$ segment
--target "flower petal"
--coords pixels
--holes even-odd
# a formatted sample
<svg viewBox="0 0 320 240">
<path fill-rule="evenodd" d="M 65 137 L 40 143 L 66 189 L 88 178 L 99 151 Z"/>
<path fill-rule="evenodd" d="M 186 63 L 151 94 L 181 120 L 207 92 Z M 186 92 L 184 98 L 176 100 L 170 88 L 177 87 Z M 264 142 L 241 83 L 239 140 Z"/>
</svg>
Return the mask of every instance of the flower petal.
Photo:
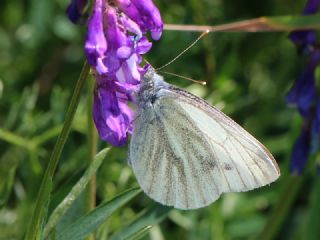
<svg viewBox="0 0 320 240">
<path fill-rule="evenodd" d="M 316 89 L 315 82 L 314 69 L 310 67 L 303 72 L 302 72 L 298 79 L 296 81 L 286 97 L 286 100 L 289 105 L 292 105 L 297 106 L 300 112 L 304 117 L 308 116 L 310 112 L 310 108 L 316 96 Z"/>
<path fill-rule="evenodd" d="M 163 24 L 160 13 L 157 7 L 153 4 L 152 0 L 131 0 L 132 2 L 138 10 L 140 14 L 142 17 L 144 23 L 144 27 L 149 30 L 151 31 L 151 35 L 154 40 L 159 40 L 162 34 L 163 26 Z"/>
<path fill-rule="evenodd" d="M 88 22 L 88 28 L 87 37 L 85 45 L 85 51 L 87 58 L 88 61 L 91 66 L 96 66 L 98 61 L 101 63 L 102 60 L 105 56 L 107 49 L 107 41 L 105 37 L 104 32 L 102 20 L 103 16 L 102 14 L 105 7 L 105 1 L 103 0 L 96 0 L 94 5 L 93 12 Z"/>
<path fill-rule="evenodd" d="M 139 25 L 143 33 L 146 33 L 147 29 L 151 31 L 151 35 L 154 40 L 159 40 L 162 34 L 163 24 L 160 13 L 156 6 L 155 6 L 151 0 L 117 0 L 119 6 L 122 11 L 135 22 Z"/>
<path fill-rule="evenodd" d="M 127 134 L 132 128 L 131 124 L 133 116 L 133 113 L 125 101 L 121 101 L 117 98 L 116 91 L 112 91 L 112 88 L 100 87 L 96 92 L 94 99 L 93 115 L 95 124 L 101 139 L 105 140 L 109 142 L 114 146 L 122 146 L 126 144 L 127 140 Z"/>
<path fill-rule="evenodd" d="M 72 23 L 76 24 L 81 16 L 83 10 L 87 3 L 87 0 L 72 0 L 68 7 L 67 8 L 67 14 L 69 18 L 69 19 Z"/>
<path fill-rule="evenodd" d="M 305 14 L 310 14 L 315 13 L 319 10 L 320 6 L 320 1 L 318 0 L 308 0 L 308 2 L 307 2 L 303 12 Z"/>
<path fill-rule="evenodd" d="M 290 167 L 290 171 L 297 174 L 301 174 L 304 168 L 308 158 L 310 145 L 310 132 L 308 128 L 304 128 L 306 129 L 303 129 L 301 134 L 299 138 L 297 140 L 294 146 L 291 159 Z"/>
</svg>

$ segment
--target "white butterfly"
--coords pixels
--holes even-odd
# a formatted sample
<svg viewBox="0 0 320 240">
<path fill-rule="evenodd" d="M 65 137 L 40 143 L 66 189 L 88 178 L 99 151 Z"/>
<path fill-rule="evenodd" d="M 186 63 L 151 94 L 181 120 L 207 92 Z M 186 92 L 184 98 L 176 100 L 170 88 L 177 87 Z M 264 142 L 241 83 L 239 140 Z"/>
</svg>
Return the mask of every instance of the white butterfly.
<svg viewBox="0 0 320 240">
<path fill-rule="evenodd" d="M 247 191 L 273 182 L 281 175 L 277 163 L 271 154 L 262 144 L 226 115 L 210 105 L 205 101 L 181 89 L 167 83 L 151 67 L 144 77 L 137 95 L 138 114 L 136 119 L 129 150 L 129 161 L 140 185 L 146 194 L 156 201 L 162 204 L 181 209 L 194 209 L 206 206 L 218 199 L 223 192 L 236 192 Z"/>
</svg>

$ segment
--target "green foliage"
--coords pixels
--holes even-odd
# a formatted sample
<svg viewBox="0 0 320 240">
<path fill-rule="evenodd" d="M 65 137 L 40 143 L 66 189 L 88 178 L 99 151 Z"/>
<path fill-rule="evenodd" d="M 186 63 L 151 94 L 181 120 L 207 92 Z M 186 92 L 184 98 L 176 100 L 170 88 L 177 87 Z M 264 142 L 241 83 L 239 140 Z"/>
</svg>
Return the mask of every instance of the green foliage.
<svg viewBox="0 0 320 240">
<path fill-rule="evenodd" d="M 114 212 L 139 193 L 142 191 L 138 188 L 134 188 L 126 191 L 110 201 L 100 205 L 100 206 L 96 207 L 93 211 L 82 217 L 81 217 L 69 226 L 69 225 L 65 226 L 57 235 L 57 240 L 74 240 L 81 239 L 85 237 L 95 230 Z"/>
<path fill-rule="evenodd" d="M 145 210 L 135 219 L 129 225 L 124 227 L 113 235 L 111 238 L 112 240 L 129 239 L 134 239 L 141 236 L 141 234 L 142 234 L 149 229 L 148 226 L 150 227 L 151 226 L 158 223 L 164 219 L 167 215 L 171 208 L 159 205 L 155 205 L 155 206 Z"/>
<path fill-rule="evenodd" d="M 98 156 L 90 162 L 92 152 L 89 135 L 91 125 L 88 121 L 88 100 L 92 93 L 88 88 L 80 94 L 79 104 L 70 128 L 70 134 L 62 151 L 53 179 L 51 196 L 40 206 L 44 213 L 39 228 L 43 237 L 52 217 L 57 216 L 55 210 L 62 203 L 72 198 L 71 204 L 67 205 L 51 229 L 51 239 L 82 239 L 93 231 L 98 239 L 245 239 L 263 236 L 267 239 L 274 238 L 319 239 L 319 228 L 320 188 L 313 159 L 309 163 L 308 171 L 302 177 L 293 177 L 288 174 L 288 167 L 292 146 L 301 128 L 301 120 L 297 113 L 285 105 L 284 98 L 293 81 L 300 72 L 302 60 L 298 57 L 295 47 L 287 38 L 287 33 L 274 32 L 256 33 L 233 32 L 229 33 L 212 33 L 202 40 L 178 60 L 167 67 L 166 71 L 198 79 L 204 79 L 209 83 L 204 87 L 178 78 L 166 77 L 167 81 L 185 88 L 206 99 L 229 115 L 243 126 L 270 149 L 281 167 L 282 176 L 275 184 L 246 193 L 226 194 L 207 208 L 191 211 L 174 210 L 156 204 L 136 188 L 137 183 L 126 160 L 127 148 L 111 148 L 104 160 Z M 85 35 L 85 26 L 73 26 L 64 15 L 68 0 L 38 1 L 2 0 L 0 13 L 0 239 L 23 239 L 31 219 L 41 184 L 57 139 L 63 127 L 67 109 L 84 61 L 83 46 Z M 164 1 L 155 1 L 159 7 L 166 23 L 214 25 L 264 16 L 286 15 L 286 19 L 276 19 L 278 24 L 292 24 L 290 16 L 299 14 L 305 1 L 251 1 L 247 0 L 235 1 L 180 0 Z M 161 41 L 155 43 L 147 58 L 156 67 L 164 64 L 188 46 L 199 35 L 189 32 L 164 31 Z M 87 210 L 87 189 L 83 190 L 96 173 L 96 208 Z M 306 22 L 293 17 L 294 24 L 314 24 L 317 16 Z M 107 144 L 99 140 L 98 149 L 104 149 Z M 49 193 L 51 188 L 48 183 L 44 188 Z M 73 189 L 82 186 L 75 195 Z"/>
</svg>

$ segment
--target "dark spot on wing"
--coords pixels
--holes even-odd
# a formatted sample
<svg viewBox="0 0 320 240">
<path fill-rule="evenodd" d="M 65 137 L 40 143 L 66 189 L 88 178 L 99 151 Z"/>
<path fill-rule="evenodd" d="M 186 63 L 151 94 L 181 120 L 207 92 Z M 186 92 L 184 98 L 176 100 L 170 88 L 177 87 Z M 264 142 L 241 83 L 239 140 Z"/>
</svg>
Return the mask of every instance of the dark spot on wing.
<svg viewBox="0 0 320 240">
<path fill-rule="evenodd" d="M 201 160 L 201 164 L 203 168 L 203 169 L 208 170 L 213 170 L 215 167 L 216 166 L 214 161 L 212 160 L 202 158 Z"/>
<path fill-rule="evenodd" d="M 224 169 L 228 171 L 232 170 L 233 168 L 230 164 L 227 163 L 224 165 Z"/>
</svg>

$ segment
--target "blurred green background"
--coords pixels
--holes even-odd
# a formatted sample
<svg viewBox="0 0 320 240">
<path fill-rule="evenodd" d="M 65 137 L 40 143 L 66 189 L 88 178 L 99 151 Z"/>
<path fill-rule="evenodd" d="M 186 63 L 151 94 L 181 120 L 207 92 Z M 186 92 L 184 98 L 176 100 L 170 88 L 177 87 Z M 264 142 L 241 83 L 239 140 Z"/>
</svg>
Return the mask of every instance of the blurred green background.
<svg viewBox="0 0 320 240">
<path fill-rule="evenodd" d="M 302 68 L 302 61 L 297 54 L 295 47 L 287 38 L 287 33 L 211 33 L 180 58 L 164 70 L 196 79 L 208 80 L 206 87 L 173 77 L 166 77 L 167 81 L 184 88 L 206 99 L 229 115 L 269 148 L 279 163 L 282 175 L 276 183 L 251 192 L 226 194 L 213 204 L 203 209 L 190 211 L 168 210 L 157 205 L 142 193 L 111 216 L 97 231 L 97 239 L 106 239 L 116 232 L 120 232 L 137 219 L 147 209 L 157 209 L 153 213 L 159 224 L 155 224 L 142 239 L 249 239 L 258 238 L 270 228 L 276 228 L 276 239 L 320 239 L 320 183 L 316 173 L 314 156 L 309 160 L 311 167 L 302 177 L 291 177 L 288 171 L 292 146 L 300 131 L 302 121 L 296 110 L 287 107 L 284 100 L 285 95 Z M 22 239 L 29 223 L 42 177 L 56 139 L 61 129 L 67 105 L 84 61 L 83 47 L 86 29 L 84 25 L 74 26 L 66 17 L 65 11 L 69 0 L 44 1 L 40 0 L 1 0 L 0 6 L 0 239 Z M 264 16 L 299 14 L 304 7 L 305 1 L 273 0 L 267 1 L 245 0 L 234 1 L 210 0 L 156 0 L 165 23 L 214 25 Z M 87 110 L 90 91 L 86 90 L 82 94 L 80 103 L 54 179 L 53 193 L 48 213 L 58 204 L 82 175 L 88 164 L 88 132 Z M 112 149 L 97 173 L 97 205 L 112 198 L 124 190 L 137 185 L 135 178 L 126 161 L 127 147 Z M 164 31 L 162 39 L 157 42 L 146 57 L 155 67 L 165 64 L 189 45 L 197 37 L 198 33 Z M 84 214 L 84 193 L 75 202 L 57 226 L 57 230 Z M 106 147 L 107 143 L 98 141 L 99 149 Z M 285 222 L 276 222 L 283 218 Z"/>
</svg>

